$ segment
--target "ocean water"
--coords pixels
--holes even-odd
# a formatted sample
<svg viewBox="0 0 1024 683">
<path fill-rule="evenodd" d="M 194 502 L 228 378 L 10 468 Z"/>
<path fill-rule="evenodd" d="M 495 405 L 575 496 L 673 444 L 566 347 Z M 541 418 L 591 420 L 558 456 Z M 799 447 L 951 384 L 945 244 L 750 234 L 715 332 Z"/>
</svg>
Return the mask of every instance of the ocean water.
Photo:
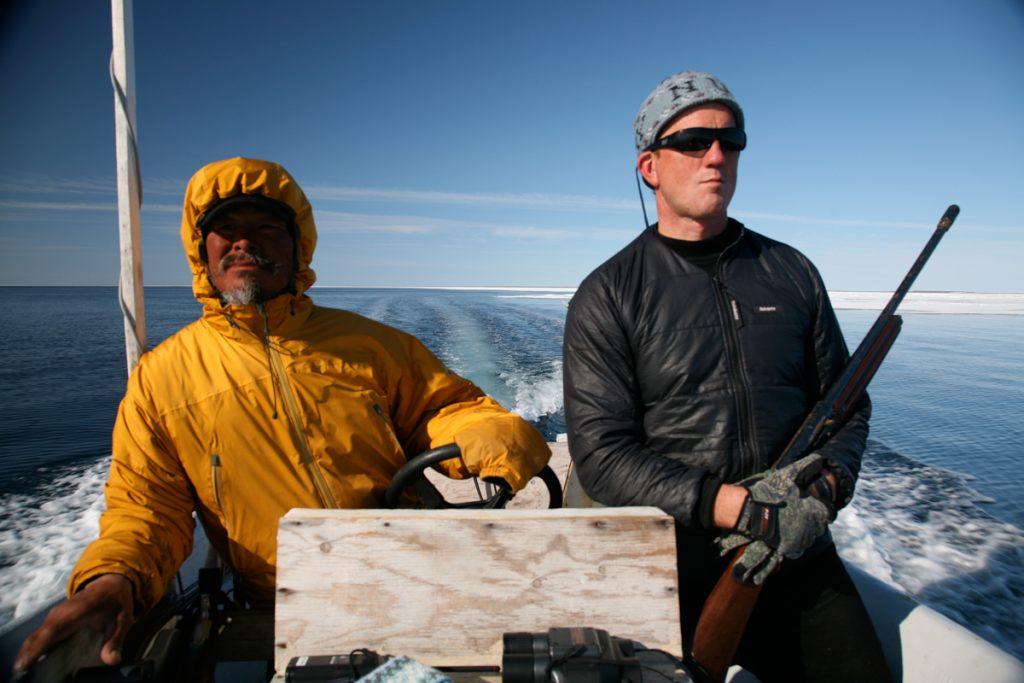
<svg viewBox="0 0 1024 683">
<path fill-rule="evenodd" d="M 906 314 L 902 335 L 870 388 L 875 406 L 871 437 L 856 498 L 833 525 L 840 552 L 849 561 L 906 592 L 1024 659 L 1024 384 L 1024 316 Z M 0 288 L 0 583 L 0 632 L 14 617 L 31 611 L 61 588 L 76 557 L 97 532 L 114 415 L 125 383 L 122 325 L 114 288 Z M 319 304 L 350 309 L 416 334 L 451 367 L 536 425 L 549 441 L 565 431 L 561 387 L 561 344 L 567 295 L 551 292 L 343 289 L 315 289 L 312 296 Z M 150 341 L 153 345 L 199 315 L 199 309 L 188 288 L 150 288 L 146 293 Z M 869 311 L 839 311 L 839 319 L 852 347 L 877 315 Z"/>
</svg>

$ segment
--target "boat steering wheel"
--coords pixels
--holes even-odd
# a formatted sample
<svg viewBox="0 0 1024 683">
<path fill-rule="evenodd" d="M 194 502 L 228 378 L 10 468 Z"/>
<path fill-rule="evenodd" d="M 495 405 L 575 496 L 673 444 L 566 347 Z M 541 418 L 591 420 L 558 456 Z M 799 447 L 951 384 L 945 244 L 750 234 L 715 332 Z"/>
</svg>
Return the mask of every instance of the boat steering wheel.
<svg viewBox="0 0 1024 683">
<path fill-rule="evenodd" d="M 423 475 L 426 468 L 444 461 L 461 457 L 461 452 L 457 444 L 449 444 L 420 453 L 412 458 L 394 475 L 385 495 L 385 507 L 392 509 L 397 507 L 402 494 L 408 487 L 415 486 L 421 498 L 428 508 L 447 509 L 464 509 L 503 508 L 514 496 L 510 489 L 499 485 L 499 491 L 488 498 L 462 503 L 449 503 Z M 553 509 L 562 507 L 562 497 L 561 484 L 553 470 L 546 464 L 535 476 L 543 481 L 547 489 L 549 497 L 548 507 Z"/>
</svg>

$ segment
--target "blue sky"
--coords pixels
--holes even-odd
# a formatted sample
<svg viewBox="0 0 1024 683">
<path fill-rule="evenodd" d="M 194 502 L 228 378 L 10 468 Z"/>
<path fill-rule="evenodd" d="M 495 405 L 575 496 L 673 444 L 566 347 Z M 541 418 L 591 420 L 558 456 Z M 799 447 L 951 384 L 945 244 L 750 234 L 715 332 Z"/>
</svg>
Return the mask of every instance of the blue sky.
<svg viewBox="0 0 1024 683">
<path fill-rule="evenodd" d="M 621 2 L 349 2 L 253 3 L 180 1 L 135 3 L 136 94 L 144 192 L 144 272 L 147 285 L 187 285 L 189 280 L 177 233 L 186 178 L 207 161 L 237 155 L 274 159 L 291 170 L 312 200 L 322 235 L 314 264 L 321 285 L 573 286 L 643 228 L 633 177 L 632 119 L 645 96 L 664 76 L 684 68 L 712 71 L 729 85 L 745 109 L 750 144 L 741 157 L 739 186 L 730 211 L 748 226 L 799 247 L 817 263 L 830 289 L 887 290 L 896 286 L 949 202 L 963 206 L 960 219 L 918 282 L 918 289 L 1024 292 L 1024 207 L 1020 200 L 1024 179 L 1024 4 L 1018 0 L 745 3 Z M 112 285 L 117 276 L 112 95 L 107 70 L 111 42 L 109 5 L 101 0 L 37 0 L 0 11 L 0 285 Z"/>
</svg>

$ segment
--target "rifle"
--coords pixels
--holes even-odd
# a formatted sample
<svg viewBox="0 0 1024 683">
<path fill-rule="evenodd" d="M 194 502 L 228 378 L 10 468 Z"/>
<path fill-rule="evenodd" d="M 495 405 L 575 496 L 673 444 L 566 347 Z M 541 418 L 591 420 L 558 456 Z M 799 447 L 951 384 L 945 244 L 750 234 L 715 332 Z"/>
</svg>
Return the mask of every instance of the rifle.
<svg viewBox="0 0 1024 683">
<path fill-rule="evenodd" d="M 776 462 L 772 469 L 794 462 L 824 444 L 846 421 L 893 344 L 901 329 L 903 319 L 895 312 L 939 242 L 952 225 L 959 212 L 958 205 L 949 205 L 930 239 L 850 359 L 843 372 L 825 395 L 812 409 Z M 712 681 L 723 681 L 733 658 L 762 586 L 741 583 L 732 574 L 745 549 L 740 547 L 707 598 L 697 624 L 691 653 L 692 659 Z"/>
</svg>

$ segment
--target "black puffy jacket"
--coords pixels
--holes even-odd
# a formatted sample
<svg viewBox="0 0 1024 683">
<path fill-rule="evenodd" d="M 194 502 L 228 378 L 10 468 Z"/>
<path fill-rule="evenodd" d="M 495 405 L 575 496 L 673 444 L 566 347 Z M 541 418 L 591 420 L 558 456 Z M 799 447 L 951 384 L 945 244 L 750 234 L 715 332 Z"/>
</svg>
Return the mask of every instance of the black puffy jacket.
<svg viewBox="0 0 1024 683">
<path fill-rule="evenodd" d="M 583 487 L 594 500 L 607 505 L 652 505 L 660 508 L 687 526 L 696 523 L 701 491 L 710 476 L 732 483 L 770 467 L 813 405 L 843 369 L 849 355 L 822 280 L 811 262 L 797 250 L 739 226 L 739 237 L 721 254 L 714 279 L 673 252 L 649 229 L 586 278 L 570 303 L 564 338 L 564 389 L 569 447 Z M 867 437 L 870 405 L 866 397 L 844 427 L 820 451 L 839 480 L 841 503 L 849 502 Z"/>
</svg>

